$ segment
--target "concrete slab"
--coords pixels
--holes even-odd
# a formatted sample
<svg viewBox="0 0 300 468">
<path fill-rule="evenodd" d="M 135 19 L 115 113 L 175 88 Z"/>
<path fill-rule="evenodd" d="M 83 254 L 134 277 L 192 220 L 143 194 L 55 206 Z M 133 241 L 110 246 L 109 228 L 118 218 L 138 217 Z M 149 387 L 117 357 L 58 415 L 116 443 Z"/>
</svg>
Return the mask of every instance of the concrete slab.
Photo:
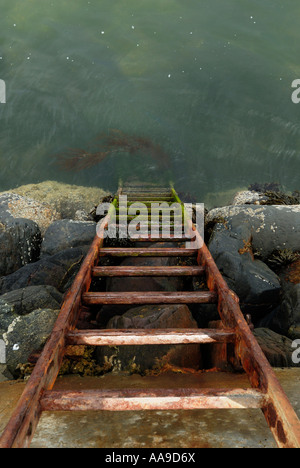
<svg viewBox="0 0 300 468">
<path fill-rule="evenodd" d="M 33 448 L 203 448 L 276 448 L 276 444 L 260 410 L 196 410 L 188 411 L 97 412 L 67 413 L 43 413 L 31 446 Z M 221 388 L 248 387 L 247 376 L 224 373 L 209 372 L 194 374 L 179 374 L 169 373 L 154 377 L 131 376 L 108 374 L 104 377 L 82 378 L 75 376 L 66 376 L 58 379 L 55 389 L 116 388 L 128 387 L 135 388 L 210 387 Z M 0 433 L 3 429 L 24 387 L 24 382 L 8 382 L 0 384 Z M 276 374 L 300 418 L 300 368 L 295 369 L 275 369 Z"/>
</svg>

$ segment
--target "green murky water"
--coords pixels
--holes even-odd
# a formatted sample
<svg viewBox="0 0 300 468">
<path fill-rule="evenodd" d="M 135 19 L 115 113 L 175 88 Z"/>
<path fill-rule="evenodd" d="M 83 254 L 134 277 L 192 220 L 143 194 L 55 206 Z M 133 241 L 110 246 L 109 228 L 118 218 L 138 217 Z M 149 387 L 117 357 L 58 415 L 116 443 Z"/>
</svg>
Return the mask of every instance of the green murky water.
<svg viewBox="0 0 300 468">
<path fill-rule="evenodd" d="M 289 190 L 299 189 L 300 136 L 300 105 L 291 103 L 292 81 L 300 77 L 300 31 L 299 27 L 300 5 L 297 0 L 122 0 L 2 0 L 0 10 L 0 78 L 6 82 L 7 104 L 0 104 L 0 191 L 20 185 L 52 179 L 69 183 L 100 186 L 106 189 L 114 189 L 120 177 L 125 179 L 132 173 L 148 180 L 172 179 L 178 189 L 191 192 L 201 201 L 209 193 L 226 191 L 256 182 L 279 182 Z M 160 146 L 168 156 L 168 167 L 162 167 L 159 160 L 145 150 L 136 155 L 114 152 L 94 167 L 78 172 L 64 172 L 57 166 L 55 156 L 70 148 L 85 148 L 100 134 L 106 134 L 116 128 L 125 134 L 144 138 Z"/>
</svg>

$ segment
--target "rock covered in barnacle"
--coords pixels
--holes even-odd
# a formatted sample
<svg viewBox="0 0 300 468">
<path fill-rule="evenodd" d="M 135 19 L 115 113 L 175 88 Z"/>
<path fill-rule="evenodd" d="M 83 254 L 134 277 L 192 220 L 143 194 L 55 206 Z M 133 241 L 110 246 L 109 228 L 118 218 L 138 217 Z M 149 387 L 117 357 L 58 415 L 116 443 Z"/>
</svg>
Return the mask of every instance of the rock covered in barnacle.
<svg viewBox="0 0 300 468">
<path fill-rule="evenodd" d="M 110 194 L 106 191 L 97 187 L 88 187 L 66 184 L 53 181 L 47 181 L 37 184 L 31 184 L 12 189 L 10 192 L 30 198 L 37 202 L 45 203 L 58 213 L 60 219 L 76 219 L 76 211 L 81 211 L 81 216 L 85 213 L 84 217 L 88 217 L 89 213 L 99 204 L 103 197 L 104 197 Z"/>
<path fill-rule="evenodd" d="M 38 225 L 42 235 L 43 235 L 46 230 L 52 223 L 60 218 L 59 213 L 50 205 L 44 202 L 38 201 L 26 196 L 9 192 L 5 192 L 0 195 L 0 221 L 5 224 L 8 221 L 14 219 L 25 219 L 33 221 Z"/>
</svg>

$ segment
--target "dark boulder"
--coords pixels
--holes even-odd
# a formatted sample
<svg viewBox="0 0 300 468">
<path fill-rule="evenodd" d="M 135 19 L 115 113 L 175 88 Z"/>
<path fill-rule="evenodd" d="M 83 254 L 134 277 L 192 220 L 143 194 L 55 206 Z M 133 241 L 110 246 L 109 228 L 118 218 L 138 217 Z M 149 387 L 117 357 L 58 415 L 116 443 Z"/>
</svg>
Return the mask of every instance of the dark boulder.
<svg viewBox="0 0 300 468">
<path fill-rule="evenodd" d="M 183 282 L 182 278 L 176 277 L 114 277 L 108 279 L 106 283 L 106 290 L 109 291 L 121 292 L 138 291 L 174 291 L 182 289 L 183 285 Z M 171 257 L 129 257 L 121 262 L 121 266 L 169 266 L 177 264 L 177 258 Z M 106 305 L 102 307 L 97 316 L 97 322 L 103 326 L 115 315 L 124 313 L 131 308 L 131 305 L 124 305 L 112 306 Z M 156 243 L 150 246 L 153 247 L 169 247 L 171 243 Z"/>
<path fill-rule="evenodd" d="M 70 248 L 76 248 L 84 246 L 90 246 L 96 235 L 96 223 L 92 222 L 75 221 L 66 219 L 64 220 L 55 221 L 47 230 L 44 237 L 41 249 L 41 257 L 46 255 L 51 256 Z"/>
<path fill-rule="evenodd" d="M 0 362 L 0 383 L 2 382 L 9 381 L 13 380 L 13 376 L 9 371 L 7 366 L 5 365 L 7 364 L 1 364 Z"/>
<path fill-rule="evenodd" d="M 16 271 L 25 265 L 36 261 L 39 257 L 41 241 L 41 234 L 38 226 L 34 221 L 23 219 L 3 219 L 0 214 L 0 249 L 1 253 L 0 266 L 0 276 L 4 275 L 8 275 Z"/>
<path fill-rule="evenodd" d="M 59 309 L 63 298 L 63 295 L 57 291 L 53 286 L 31 286 L 23 289 L 15 290 L 0 296 L 0 329 L 7 329 L 12 320 L 18 315 L 27 315 L 35 310 L 47 308 L 50 309 Z"/>
<path fill-rule="evenodd" d="M 259 260 L 254 259 L 247 224 L 239 224 L 234 230 L 229 222 L 225 224 L 217 224 L 214 229 L 209 244 L 210 251 L 219 269 L 228 285 L 239 297 L 242 311 L 251 315 L 254 322 L 272 310 L 278 304 L 281 285 L 277 276 L 266 264 Z"/>
<path fill-rule="evenodd" d="M 247 205 L 242 205 L 238 206 L 230 206 L 213 209 L 206 215 L 206 223 L 212 223 L 214 219 L 218 219 L 222 218 L 226 227 L 233 233 L 239 233 L 242 228 L 245 242 L 251 241 L 251 247 L 261 258 L 264 262 L 275 251 L 286 249 L 293 251 L 300 251 L 300 205 L 280 205 L 276 206 L 272 205 L 263 206 Z"/>
<path fill-rule="evenodd" d="M 199 328 L 209 328 L 208 325 L 210 321 L 216 321 L 220 319 L 220 315 L 218 309 L 218 304 L 208 304 L 202 303 L 204 304 L 190 304 L 189 307 L 193 315 L 193 316 L 197 323 Z M 192 289 L 195 291 L 200 291 L 207 290 L 207 286 L 206 279 L 205 275 L 199 277 L 192 277 Z"/>
<path fill-rule="evenodd" d="M 6 346 L 6 365 L 8 369 L 14 376 L 18 376 L 17 369 L 18 365 L 26 363 L 31 354 L 41 351 L 51 333 L 59 312 L 58 310 L 43 309 L 45 310 L 36 310 L 25 316 L 17 316 L 13 318 L 7 330 L 0 337 L 4 342 Z"/>
<path fill-rule="evenodd" d="M 63 293 L 70 287 L 72 282 L 80 267 L 82 262 L 88 251 L 88 247 L 80 247 L 82 248 L 69 249 L 52 256 L 43 258 L 35 263 L 27 265 L 10 275 L 1 278 L 0 283 L 0 289 L 1 295 L 14 290 L 25 288 L 29 286 L 47 285 L 52 286 Z"/>
<path fill-rule="evenodd" d="M 265 326 L 280 334 L 285 335 L 292 339 L 296 339 L 300 338 L 300 280 L 299 276 L 300 268 L 300 262 L 298 261 L 293 264 L 289 267 L 283 269 L 279 275 L 281 283 L 281 296 L 279 305 L 266 317 L 261 322 L 260 326 Z M 295 273 L 297 269 L 297 275 Z"/>
<path fill-rule="evenodd" d="M 201 365 L 201 356 L 200 345 L 196 344 L 190 345 L 155 345 L 108 347 L 99 347 L 97 350 L 97 360 L 100 365 L 113 360 L 117 365 L 119 370 L 127 370 L 131 371 L 135 369 L 141 373 L 161 365 L 169 364 L 175 366 L 193 368 L 198 370 Z M 132 308 L 122 315 L 113 317 L 108 323 L 107 328 L 112 329 L 124 329 L 135 328 L 150 329 L 173 328 L 181 329 L 188 328 L 197 328 L 197 325 L 189 309 L 186 305 L 178 305 L 148 305 Z"/>
<path fill-rule="evenodd" d="M 13 193 L 4 193 L 0 195 L 0 248 L 2 253 L 0 261 L 0 275 L 8 275 L 14 272 L 29 263 L 34 262 L 39 259 L 42 236 L 50 224 L 59 217 L 56 211 L 52 209 L 49 205 L 35 201 L 29 198 Z"/>
<path fill-rule="evenodd" d="M 300 364 L 294 363 L 292 358 L 294 350 L 292 344 L 292 340 L 286 337 L 276 333 L 268 328 L 256 328 L 253 333 L 261 348 L 268 360 L 272 367 L 300 367 Z"/>
</svg>

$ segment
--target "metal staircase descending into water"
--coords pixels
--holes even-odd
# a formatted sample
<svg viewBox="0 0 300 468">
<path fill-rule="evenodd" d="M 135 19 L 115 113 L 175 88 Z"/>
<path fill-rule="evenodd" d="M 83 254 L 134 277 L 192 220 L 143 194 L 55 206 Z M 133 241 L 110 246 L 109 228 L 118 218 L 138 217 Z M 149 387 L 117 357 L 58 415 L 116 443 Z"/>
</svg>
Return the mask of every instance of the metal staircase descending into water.
<svg viewBox="0 0 300 468">
<path fill-rule="evenodd" d="M 107 214 L 102 220 L 96 236 L 73 284 L 67 294 L 52 333 L 38 361 L 19 401 L 0 439 L 0 448 L 29 447 L 40 417 L 43 411 L 78 411 L 93 410 L 97 411 L 213 409 L 218 408 L 254 408 L 261 409 L 279 447 L 286 448 L 300 448 L 300 423 L 275 374 L 253 335 L 240 309 L 238 298 L 228 287 L 193 222 L 184 212 L 183 226 L 187 227 L 182 235 L 174 234 L 167 238 L 168 242 L 174 242 L 174 247 L 105 247 L 105 231 L 109 226 L 116 212 L 118 217 L 113 221 L 119 226 L 122 219 L 119 209 L 119 195 L 127 195 L 128 207 L 136 202 L 143 202 L 147 206 L 158 201 L 169 203 L 181 202 L 174 188 L 151 184 L 133 185 L 127 184 L 120 188 Z M 217 343 L 230 344 L 249 379 L 252 388 L 222 389 L 181 388 L 175 389 L 143 389 L 62 391 L 52 390 L 63 360 L 66 347 L 71 345 L 114 346 L 160 344 L 187 344 L 191 343 Z M 171 304 L 217 303 L 222 328 L 214 329 L 106 329 L 80 330 L 76 328 L 82 309 L 97 304 Z M 191 291 L 161 292 L 96 292 L 91 290 L 92 281 L 97 277 L 202 276 L 206 279 L 207 290 Z M 184 266 L 100 266 L 99 261 L 101 256 L 114 257 L 142 256 L 194 257 L 196 265 Z M 162 235 L 155 237 L 140 235 L 137 240 L 141 242 L 154 242 L 165 240 Z M 185 242 L 195 239 L 202 247 L 186 248 Z M 126 216 L 126 224 L 131 218 Z"/>
</svg>

